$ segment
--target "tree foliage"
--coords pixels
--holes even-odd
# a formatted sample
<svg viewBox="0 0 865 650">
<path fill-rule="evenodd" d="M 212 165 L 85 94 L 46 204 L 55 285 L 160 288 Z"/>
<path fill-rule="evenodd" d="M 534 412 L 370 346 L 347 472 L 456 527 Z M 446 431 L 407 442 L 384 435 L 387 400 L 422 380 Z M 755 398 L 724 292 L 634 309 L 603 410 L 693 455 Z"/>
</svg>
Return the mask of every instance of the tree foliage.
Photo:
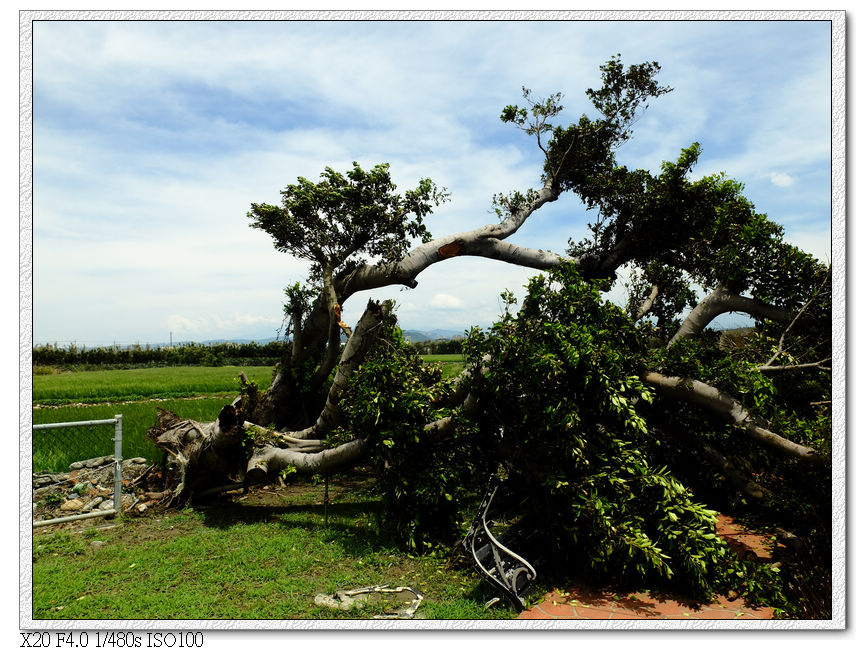
<svg viewBox="0 0 865 650">
<path fill-rule="evenodd" d="M 457 538 L 492 472 L 507 474 L 525 516 L 535 522 L 568 571 L 631 586 L 676 587 L 702 600 L 731 589 L 783 608 L 788 615 L 823 616 L 829 609 L 831 432 L 831 268 L 784 241 L 783 230 L 746 199 L 742 184 L 722 174 L 693 178 L 701 147 L 692 143 L 657 173 L 618 164 L 615 150 L 629 138 L 648 101 L 672 91 L 656 81 L 661 67 L 653 62 L 625 67 L 617 55 L 601 67 L 601 87 L 586 92 L 597 116 L 582 115 L 567 124 L 560 92 L 540 100 L 524 87 L 522 105 L 506 105 L 500 118 L 526 134 L 543 154 L 540 188 L 500 193 L 492 201 L 500 222 L 433 240 L 422 220 L 447 196 L 428 179 L 398 195 L 385 164 L 366 172 L 356 164 L 345 176 L 327 168 L 317 184 L 301 178 L 283 191 L 283 205 L 252 204 L 252 226 L 270 233 L 277 248 L 312 262 L 312 281 L 286 291 L 292 346 L 266 395 L 243 403 L 244 416 L 278 431 L 248 455 L 247 476 L 273 476 L 287 469 L 329 472 L 347 463 L 371 463 L 384 506 L 381 524 L 417 550 Z M 354 332 L 340 321 L 340 303 L 361 291 L 391 285 L 416 286 L 418 275 L 431 265 L 462 255 L 481 256 L 538 269 L 520 306 L 505 292 L 506 312 L 488 331 L 473 330 L 465 341 L 466 370 L 451 382 L 423 363 L 400 334 L 389 305 L 370 304 Z M 576 195 L 594 217 L 583 240 L 569 240 L 565 254 L 529 249 L 506 242 L 532 214 L 568 191 Z M 718 507 L 752 519 L 753 523 L 812 550 L 777 566 L 739 559 L 713 531 Z M 714 318 L 734 310 L 754 317 L 754 327 L 737 334 L 711 330 Z M 631 270 L 625 309 L 603 299 L 625 267 Z"/>
<path fill-rule="evenodd" d="M 366 255 L 379 264 L 396 261 L 407 252 L 412 239 L 428 241 L 432 238 L 422 219 L 449 196 L 429 179 L 422 179 L 417 187 L 400 195 L 394 192 L 396 187 L 391 178 L 388 164 L 382 163 L 365 172 L 356 161 L 351 169 L 344 175 L 327 166 L 318 184 L 299 176 L 297 184 L 290 184 L 281 192 L 282 202 L 280 206 L 254 202 L 248 215 L 252 222 L 251 227 L 266 231 L 273 239 L 275 248 L 314 263 L 319 272 L 327 267 L 334 271 L 342 265 L 357 265 Z"/>
<path fill-rule="evenodd" d="M 459 533 L 466 507 L 470 507 L 490 473 L 496 469 L 496 460 L 488 454 L 489 444 L 481 440 L 476 429 L 466 420 L 463 428 L 444 438 L 433 436 L 423 430 L 427 423 L 447 414 L 446 406 L 453 393 L 453 387 L 442 379 L 440 369 L 421 360 L 414 347 L 405 342 L 399 329 L 393 320 L 365 362 L 352 379 L 351 387 L 342 404 L 352 431 L 338 431 L 336 436 L 361 436 L 370 440 L 370 458 L 377 478 L 376 489 L 383 502 L 382 526 L 413 550 L 427 550 L 436 544 L 452 542 Z"/>
</svg>

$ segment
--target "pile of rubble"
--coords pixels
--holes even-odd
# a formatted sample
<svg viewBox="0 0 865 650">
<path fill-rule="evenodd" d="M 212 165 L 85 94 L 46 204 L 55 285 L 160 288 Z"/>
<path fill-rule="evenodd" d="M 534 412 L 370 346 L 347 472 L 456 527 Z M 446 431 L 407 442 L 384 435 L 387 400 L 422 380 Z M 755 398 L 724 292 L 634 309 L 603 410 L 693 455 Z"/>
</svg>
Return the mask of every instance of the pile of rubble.
<svg viewBox="0 0 865 650">
<path fill-rule="evenodd" d="M 115 460 L 113 455 L 72 463 L 66 473 L 33 473 L 33 521 L 40 521 L 99 511 L 115 509 L 114 496 L 114 478 Z M 163 497 L 162 493 L 144 492 L 140 485 L 154 467 L 143 458 L 138 457 L 121 461 L 122 489 L 121 504 L 124 511 L 142 514 Z"/>
</svg>

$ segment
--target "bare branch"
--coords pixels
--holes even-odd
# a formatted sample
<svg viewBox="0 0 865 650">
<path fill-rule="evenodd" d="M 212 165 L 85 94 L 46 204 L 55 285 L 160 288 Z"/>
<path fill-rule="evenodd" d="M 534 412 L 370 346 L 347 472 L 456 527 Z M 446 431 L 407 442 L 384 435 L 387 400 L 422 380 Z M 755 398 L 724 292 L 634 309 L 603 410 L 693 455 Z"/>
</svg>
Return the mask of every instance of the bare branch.
<svg viewBox="0 0 865 650">
<path fill-rule="evenodd" d="M 641 305 L 638 310 L 634 320 L 638 321 L 644 317 L 651 309 L 659 294 L 659 289 L 658 285 L 653 285 L 650 294 Z"/>
<path fill-rule="evenodd" d="M 811 297 L 798 312 L 781 335 L 778 342 L 776 350 L 767 362 L 759 369 L 763 370 L 772 365 L 782 352 L 785 337 L 793 327 L 798 320 L 813 302 L 825 285 L 831 274 L 827 272 L 819 287 L 816 289 Z"/>
<path fill-rule="evenodd" d="M 831 357 L 827 357 L 819 361 L 808 363 L 779 366 L 775 366 L 767 364 L 762 366 L 758 366 L 756 369 L 764 373 L 771 372 L 802 370 L 815 368 L 828 371 L 832 368 L 822 365 L 827 362 L 830 361 Z M 771 362 L 775 357 L 769 361 Z"/>
</svg>

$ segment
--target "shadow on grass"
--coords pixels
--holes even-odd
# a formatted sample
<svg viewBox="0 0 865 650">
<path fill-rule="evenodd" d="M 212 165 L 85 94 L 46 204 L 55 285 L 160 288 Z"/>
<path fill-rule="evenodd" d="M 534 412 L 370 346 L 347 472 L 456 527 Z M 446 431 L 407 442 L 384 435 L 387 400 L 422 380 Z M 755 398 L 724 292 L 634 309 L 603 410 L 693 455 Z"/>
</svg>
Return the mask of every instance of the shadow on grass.
<svg viewBox="0 0 865 650">
<path fill-rule="evenodd" d="M 395 550 L 397 545 L 391 537 L 379 531 L 374 522 L 380 508 L 379 501 L 369 500 L 344 503 L 332 503 L 327 506 L 327 523 L 325 519 L 325 509 L 323 504 L 291 504 L 279 505 L 247 504 L 234 501 L 221 501 L 197 505 L 196 509 L 204 515 L 203 524 L 209 527 L 224 529 L 236 526 L 269 523 L 292 529 L 301 528 L 321 537 L 326 541 L 339 543 L 348 554 L 359 555 L 375 550 Z"/>
</svg>

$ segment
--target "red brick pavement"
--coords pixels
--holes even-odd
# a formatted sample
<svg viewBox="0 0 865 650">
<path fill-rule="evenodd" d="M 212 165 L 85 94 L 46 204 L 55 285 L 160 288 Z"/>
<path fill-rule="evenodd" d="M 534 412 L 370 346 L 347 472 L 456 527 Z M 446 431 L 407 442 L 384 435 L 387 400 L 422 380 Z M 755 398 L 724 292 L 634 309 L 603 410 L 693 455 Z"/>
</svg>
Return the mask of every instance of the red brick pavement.
<svg viewBox="0 0 865 650">
<path fill-rule="evenodd" d="M 590 620 L 631 620 L 640 619 L 669 620 L 673 619 L 718 620 L 764 620 L 773 618 L 773 610 L 769 607 L 753 608 L 746 606 L 743 599 L 732 600 L 719 595 L 714 603 L 706 605 L 671 597 L 655 597 L 646 592 L 621 593 L 610 590 L 588 588 L 584 585 L 574 585 L 565 590 L 557 589 L 546 594 L 541 603 L 521 613 L 518 618 L 525 620 L 575 619 Z M 735 523 L 732 517 L 720 514 L 717 528 L 718 534 L 725 539 L 732 548 L 741 554 L 752 553 L 761 559 L 769 559 L 770 555 L 765 539 Z"/>
</svg>

